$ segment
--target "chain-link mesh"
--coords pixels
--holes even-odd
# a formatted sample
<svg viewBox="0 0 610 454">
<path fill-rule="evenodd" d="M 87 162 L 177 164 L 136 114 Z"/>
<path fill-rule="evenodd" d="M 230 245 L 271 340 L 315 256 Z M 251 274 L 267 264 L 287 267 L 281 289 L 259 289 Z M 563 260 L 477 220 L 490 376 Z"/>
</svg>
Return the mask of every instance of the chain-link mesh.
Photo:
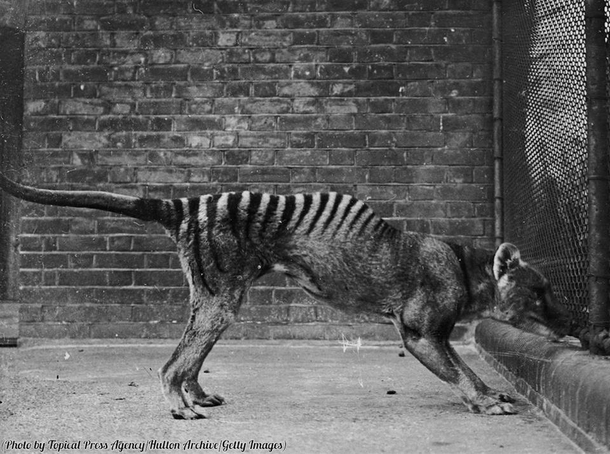
<svg viewBox="0 0 610 454">
<path fill-rule="evenodd" d="M 585 13 L 583 0 L 510 0 L 503 2 L 504 59 L 504 155 L 505 239 L 519 245 L 526 260 L 537 266 L 551 281 L 558 296 L 562 298 L 580 326 L 585 326 L 588 318 L 587 259 L 588 210 L 587 205 L 587 123 L 585 64 Z"/>
</svg>

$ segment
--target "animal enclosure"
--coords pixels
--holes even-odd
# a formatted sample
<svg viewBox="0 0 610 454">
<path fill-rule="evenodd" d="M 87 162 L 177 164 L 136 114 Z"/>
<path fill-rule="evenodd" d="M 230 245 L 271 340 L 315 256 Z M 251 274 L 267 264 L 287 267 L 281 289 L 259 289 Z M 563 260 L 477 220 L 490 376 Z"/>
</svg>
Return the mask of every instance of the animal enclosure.
<svg viewBox="0 0 610 454">
<path fill-rule="evenodd" d="M 593 168 L 592 154 L 607 155 L 607 141 L 599 141 L 598 136 L 607 136 L 607 106 L 591 82 L 596 77 L 605 82 L 607 62 L 602 41 L 600 50 L 595 48 L 590 39 L 601 33 L 607 35 L 607 27 L 593 31 L 595 15 L 591 7 L 587 10 L 584 1 L 543 1 L 502 1 L 503 100 L 504 214 L 505 238 L 522 246 L 526 255 L 548 276 L 557 292 L 575 317 L 575 335 L 591 323 L 607 329 L 609 308 L 607 295 L 599 295 L 594 303 L 600 313 L 593 322 L 590 303 L 596 292 L 591 280 L 608 280 L 607 273 L 594 263 L 596 254 L 604 254 L 607 268 L 609 226 L 606 207 L 599 206 L 595 184 L 602 184 L 602 198 L 608 198 L 608 177 L 607 158 L 601 168 Z M 597 101 L 603 103 L 602 121 L 596 121 L 591 103 Z M 595 225 L 591 221 L 591 209 L 607 216 Z M 595 65 L 596 53 L 603 52 L 600 64 Z M 597 10 L 597 19 L 603 20 L 604 10 Z M 600 244 L 595 237 L 600 235 L 607 239 Z M 602 97 L 606 96 L 604 83 Z"/>
</svg>

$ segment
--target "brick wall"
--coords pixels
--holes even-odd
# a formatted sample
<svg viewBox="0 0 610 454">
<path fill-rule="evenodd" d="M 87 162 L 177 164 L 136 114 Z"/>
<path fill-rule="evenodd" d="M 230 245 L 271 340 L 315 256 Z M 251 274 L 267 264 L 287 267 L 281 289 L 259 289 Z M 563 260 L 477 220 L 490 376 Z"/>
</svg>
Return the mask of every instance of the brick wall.
<svg viewBox="0 0 610 454">
<path fill-rule="evenodd" d="M 77 189 L 96 188 L 141 196 L 172 197 L 246 189 L 282 193 L 335 190 L 359 196 L 399 228 L 425 232 L 492 247 L 491 60 L 490 1 L 484 0 L 365 0 L 186 1 L 176 0 L 31 0 L 27 22 L 24 140 L 24 180 L 40 186 Z M 23 336 L 178 336 L 188 313 L 186 290 L 173 245 L 158 227 L 99 212 L 27 205 L 22 210 L 21 261 L 21 327 Z M 253 288 L 241 314 L 242 320 L 228 335 L 275 337 L 293 336 L 338 337 L 368 319 L 347 317 L 312 302 L 280 276 L 269 276 Z M 379 336 L 375 325 L 365 324 L 357 329 L 358 335 Z"/>
</svg>

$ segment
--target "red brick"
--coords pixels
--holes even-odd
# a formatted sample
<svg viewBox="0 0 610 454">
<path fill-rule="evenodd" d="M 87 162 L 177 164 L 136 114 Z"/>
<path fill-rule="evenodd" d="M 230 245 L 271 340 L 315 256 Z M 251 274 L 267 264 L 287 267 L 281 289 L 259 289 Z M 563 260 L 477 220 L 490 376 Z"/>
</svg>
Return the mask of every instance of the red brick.
<svg viewBox="0 0 610 454">
<path fill-rule="evenodd" d="M 150 32 L 145 32 L 140 39 L 140 44 L 144 49 L 161 48 L 184 48 L 187 44 L 187 36 L 185 33 L 175 32 L 166 32 L 162 33 Z"/>
<path fill-rule="evenodd" d="M 446 204 L 444 202 L 414 201 L 415 202 L 401 203 L 396 204 L 395 213 L 395 217 L 406 218 L 413 218 L 417 219 L 422 218 L 444 218 L 447 214 Z"/>
<path fill-rule="evenodd" d="M 116 101 L 118 99 L 135 99 L 133 100 L 144 98 L 145 94 L 145 87 L 141 85 L 131 84 L 126 83 L 120 84 L 114 83 L 111 85 L 102 85 L 99 89 L 99 95 L 101 99 L 104 99 Z"/>
<path fill-rule="evenodd" d="M 61 237 L 57 238 L 57 250 L 62 251 L 102 251 L 106 250 L 106 238 L 98 236 L 70 236 L 68 237 Z"/>
<path fill-rule="evenodd" d="M 94 32 L 82 32 L 66 33 L 62 35 L 62 39 L 61 41 L 62 47 L 86 48 L 108 48 L 112 47 L 112 35 L 108 32 L 100 32 L 96 31 Z"/>
<path fill-rule="evenodd" d="M 290 148 L 315 148 L 315 133 L 306 133 L 292 132 L 290 135 Z"/>
<path fill-rule="evenodd" d="M 178 117 L 175 121 L 176 131 L 196 131 L 219 130 L 223 130 L 223 119 L 216 116 L 190 116 L 184 116 Z"/>
<path fill-rule="evenodd" d="M 99 22 L 102 30 L 123 30 L 146 29 L 149 27 L 149 20 L 146 16 L 142 16 L 134 14 L 116 14 L 114 15 L 102 17 Z"/>
<path fill-rule="evenodd" d="M 278 183 L 290 181 L 290 173 L 288 169 L 276 167 L 244 167 L 239 170 L 239 181 L 248 183 L 261 182 L 278 182 Z"/>
<path fill-rule="evenodd" d="M 239 140 L 238 144 L 239 148 L 285 148 L 287 144 L 287 138 L 285 134 L 279 133 L 255 133 L 245 132 L 239 134 Z"/>
<path fill-rule="evenodd" d="M 485 232 L 484 221 L 477 219 L 433 219 L 430 221 L 431 229 L 431 233 L 437 235 L 471 236 L 469 237 L 478 236 L 482 236 Z"/>
<path fill-rule="evenodd" d="M 252 98 L 244 101 L 241 105 L 242 107 L 242 113 L 247 114 L 259 114 L 263 113 L 268 114 L 285 114 L 291 111 L 292 101 L 284 99 L 268 99 Z"/>
<path fill-rule="evenodd" d="M 368 139 L 368 146 L 371 148 L 391 148 L 395 147 L 396 143 L 395 135 L 393 131 L 372 131 L 367 133 Z"/>
<path fill-rule="evenodd" d="M 88 286 L 104 286 L 108 285 L 108 277 L 107 272 L 95 270 L 60 270 L 58 273 L 58 285 L 63 286 L 81 286 L 85 284 Z"/>
<path fill-rule="evenodd" d="M 328 164 L 328 152 L 320 150 L 297 150 L 293 151 L 289 150 L 282 150 L 277 153 L 277 164 L 280 166 L 324 166 Z"/>
<path fill-rule="evenodd" d="M 366 136 L 364 133 L 354 132 L 324 132 L 318 134 L 317 141 L 318 148 L 364 148 L 366 145 Z"/>
<path fill-rule="evenodd" d="M 289 31 L 279 30 L 257 30 L 255 31 L 248 31 L 242 32 L 241 41 L 242 45 L 249 47 L 260 47 L 264 48 L 279 47 L 286 47 L 290 45 L 292 41 L 292 35 Z"/>
<path fill-rule="evenodd" d="M 372 114 L 355 115 L 355 128 L 363 130 L 379 130 L 379 131 L 404 129 L 405 125 L 405 120 L 404 116 L 392 114 L 388 115 Z"/>
<path fill-rule="evenodd" d="M 475 204 L 468 202 L 448 202 L 447 205 L 447 216 L 451 218 L 468 218 L 475 217 Z"/>
<path fill-rule="evenodd" d="M 405 152 L 401 150 L 374 150 L 369 151 L 356 151 L 356 164 L 364 166 L 375 165 L 403 165 L 405 162 Z"/>
<path fill-rule="evenodd" d="M 282 97 L 288 97 L 293 98 L 297 97 L 324 96 L 328 91 L 328 84 L 324 82 L 278 82 L 278 95 Z"/>
<path fill-rule="evenodd" d="M 174 168 L 168 168 L 164 167 L 158 168 L 153 167 L 149 168 L 143 168 L 136 171 L 136 180 L 143 183 L 185 183 L 188 179 L 188 173 L 186 169 Z"/>
<path fill-rule="evenodd" d="M 109 104 L 99 99 L 71 99 L 69 100 L 63 100 L 59 102 L 59 113 L 63 115 L 101 115 L 109 112 Z"/>
<path fill-rule="evenodd" d="M 324 30 L 319 33 L 319 41 L 321 45 L 340 46 L 366 46 L 369 40 L 368 33 L 363 30 Z"/>
<path fill-rule="evenodd" d="M 317 170 L 317 181 L 323 183 L 357 183 L 366 181 L 366 175 L 367 173 L 365 169 L 353 167 L 349 168 L 341 167 L 324 167 Z"/>
<path fill-rule="evenodd" d="M 161 100 L 149 100 L 138 100 L 137 107 L 138 113 L 145 115 L 168 115 L 181 113 L 182 109 L 182 101 L 180 100 L 165 99 Z"/>
<path fill-rule="evenodd" d="M 215 150 L 213 151 L 210 150 L 206 151 L 202 150 L 192 151 L 177 151 L 173 153 L 172 164 L 175 166 L 183 166 L 196 167 L 203 166 L 207 167 L 215 165 L 220 165 L 222 162 L 222 156 L 221 152 Z"/>
<path fill-rule="evenodd" d="M 444 185 L 438 186 L 435 190 L 435 198 L 450 201 L 471 201 L 476 202 L 491 201 L 493 191 L 493 187 L 490 185 L 461 184 L 459 185 Z"/>
<path fill-rule="evenodd" d="M 185 144 L 185 137 L 180 135 L 154 134 L 141 134 L 136 137 L 136 142 L 139 148 L 167 148 L 171 149 L 176 148 L 184 148 Z"/>
<path fill-rule="evenodd" d="M 280 117 L 278 126 L 280 130 L 285 130 L 289 131 L 296 130 L 317 130 L 324 129 L 326 124 L 326 120 L 324 116 L 289 115 Z"/>
<path fill-rule="evenodd" d="M 442 183 L 446 180 L 446 175 L 448 171 L 446 167 L 436 166 L 419 166 L 415 167 L 410 166 L 406 167 L 401 167 L 396 169 L 395 174 L 395 181 L 400 183 L 413 184 L 421 184 Z"/>
<path fill-rule="evenodd" d="M 135 322 L 182 322 L 188 320 L 190 309 L 187 304 L 177 305 L 179 304 L 163 305 L 137 305 L 132 308 L 131 320 Z"/>
<path fill-rule="evenodd" d="M 40 254 L 22 253 L 21 258 L 21 265 L 22 269 L 29 269 L 44 268 L 48 269 L 57 268 L 68 268 L 68 256 L 64 254 L 48 253 Z"/>
<path fill-rule="evenodd" d="M 319 79 L 339 79 L 343 80 L 348 79 L 353 79 L 357 80 L 366 78 L 367 74 L 367 66 L 355 64 L 348 65 L 332 64 L 323 64 L 318 66 L 318 73 L 317 75 Z"/>
<path fill-rule="evenodd" d="M 145 271 L 138 271 L 134 272 L 134 285 L 139 286 L 170 287 L 179 287 L 184 285 L 184 278 L 182 272 L 178 270 L 147 270 Z"/>
<path fill-rule="evenodd" d="M 274 165 L 276 152 L 273 150 L 251 150 L 250 153 L 250 164 L 255 165 L 262 166 L 266 166 L 266 165 L 270 166 Z"/>
<path fill-rule="evenodd" d="M 138 70 L 137 77 L 139 81 L 149 82 L 152 81 L 187 81 L 189 67 L 186 65 L 168 65 L 166 66 L 154 66 L 142 68 Z"/>
<path fill-rule="evenodd" d="M 439 132 L 409 131 L 405 132 L 400 132 L 395 134 L 397 146 L 402 147 L 440 147 L 444 146 L 445 142 L 444 134 Z"/>
</svg>

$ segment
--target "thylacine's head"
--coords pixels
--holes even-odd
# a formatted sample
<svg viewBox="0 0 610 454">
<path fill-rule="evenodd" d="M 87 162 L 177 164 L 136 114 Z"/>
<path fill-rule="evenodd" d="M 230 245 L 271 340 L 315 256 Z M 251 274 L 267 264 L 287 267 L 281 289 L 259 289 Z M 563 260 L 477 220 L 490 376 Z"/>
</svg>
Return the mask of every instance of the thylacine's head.
<svg viewBox="0 0 610 454">
<path fill-rule="evenodd" d="M 562 337 L 568 333 L 570 326 L 570 316 L 566 308 L 557 301 L 549 282 L 541 273 L 522 260 L 518 248 L 511 243 L 504 243 L 498 249 L 494 258 L 493 272 L 498 290 L 498 297 L 491 317 L 506 322 L 518 328 L 554 339 Z"/>
</svg>

